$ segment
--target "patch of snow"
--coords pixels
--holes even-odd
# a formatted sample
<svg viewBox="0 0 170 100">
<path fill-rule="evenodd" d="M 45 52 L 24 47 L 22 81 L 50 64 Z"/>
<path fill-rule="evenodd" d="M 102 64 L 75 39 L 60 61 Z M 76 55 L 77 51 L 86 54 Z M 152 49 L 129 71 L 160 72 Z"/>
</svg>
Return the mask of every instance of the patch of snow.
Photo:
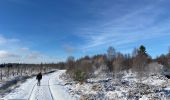
<svg viewBox="0 0 170 100">
<path fill-rule="evenodd" d="M 108 91 L 106 94 L 106 98 L 110 100 L 116 99 L 114 100 L 121 100 L 119 99 L 124 100 L 126 99 L 122 97 L 124 96 L 123 95 L 121 91 Z"/>
<path fill-rule="evenodd" d="M 138 99 L 141 100 L 149 100 L 149 98 L 145 95 L 143 95 L 142 98 Z"/>
<path fill-rule="evenodd" d="M 151 76 L 144 79 L 142 83 L 150 85 L 159 86 L 167 83 L 167 78 L 166 78 L 161 75 L 151 75 Z"/>
</svg>

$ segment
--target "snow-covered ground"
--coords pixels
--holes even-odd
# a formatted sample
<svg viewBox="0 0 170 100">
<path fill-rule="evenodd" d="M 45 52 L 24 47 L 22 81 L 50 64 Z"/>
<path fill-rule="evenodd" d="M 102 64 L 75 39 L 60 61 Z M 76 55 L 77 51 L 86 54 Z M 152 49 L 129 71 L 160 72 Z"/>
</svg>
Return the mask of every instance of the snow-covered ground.
<svg viewBox="0 0 170 100">
<path fill-rule="evenodd" d="M 65 73 L 65 70 L 59 70 L 55 72 L 47 75 L 44 75 L 41 81 L 41 86 L 36 86 L 37 82 L 35 78 L 36 77 L 27 80 L 27 81 L 22 84 L 17 88 L 10 93 L 4 96 L 2 99 L 19 99 L 36 100 L 74 100 L 75 98 L 70 95 L 69 94 L 66 90 L 64 86 L 62 84 L 62 80 L 58 77 L 62 74 Z"/>
<path fill-rule="evenodd" d="M 159 74 L 152 74 L 146 77 L 144 77 L 139 83 L 139 80 L 135 78 L 135 74 L 130 72 L 126 72 L 119 81 L 120 82 L 115 82 L 118 80 L 113 79 L 113 77 L 105 75 L 101 75 L 93 78 L 88 79 L 87 81 L 82 84 L 81 84 L 77 82 L 70 80 L 65 73 L 65 70 L 59 70 L 55 72 L 50 74 L 44 75 L 42 80 L 41 82 L 41 86 L 36 85 L 37 81 L 36 81 L 35 77 L 29 79 L 25 82 L 15 89 L 10 93 L 6 95 L 2 99 L 17 99 L 38 100 L 90 100 L 140 100 L 170 100 L 170 80 L 163 76 Z"/>
<path fill-rule="evenodd" d="M 119 79 L 118 83 L 113 77 L 108 77 L 105 75 L 101 75 L 97 77 L 88 79 L 87 82 L 86 82 L 82 84 L 74 82 L 69 79 L 65 78 L 66 75 L 63 75 L 63 79 L 68 82 L 66 86 L 71 94 L 77 96 L 79 99 L 84 100 L 170 100 L 170 80 L 163 76 L 164 75 L 156 74 L 152 74 L 148 76 L 141 79 L 141 81 L 139 81 L 134 73 L 125 72 L 123 77 Z M 106 76 L 104 79 L 103 76 Z"/>
</svg>

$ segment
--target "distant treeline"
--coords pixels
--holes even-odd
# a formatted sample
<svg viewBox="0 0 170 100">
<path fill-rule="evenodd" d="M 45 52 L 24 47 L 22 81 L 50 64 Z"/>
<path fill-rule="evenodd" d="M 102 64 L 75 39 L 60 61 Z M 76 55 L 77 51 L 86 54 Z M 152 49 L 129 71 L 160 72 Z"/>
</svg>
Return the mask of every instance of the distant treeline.
<svg viewBox="0 0 170 100">
<path fill-rule="evenodd" d="M 137 76 L 139 79 L 148 74 L 152 72 L 155 73 L 158 71 L 159 71 L 157 67 L 159 66 L 155 66 L 149 67 L 151 63 L 156 62 L 159 64 L 163 65 L 165 67 L 170 68 L 170 50 L 168 54 L 167 54 L 159 56 L 158 57 L 154 59 L 148 54 L 146 49 L 145 46 L 141 45 L 139 48 L 135 48 L 131 54 L 124 54 L 115 50 L 113 47 L 109 47 L 106 54 L 102 54 L 91 56 L 93 57 L 86 56 L 79 59 L 75 60 L 73 56 L 68 57 L 67 61 L 65 64 L 66 67 L 64 68 L 67 68 L 67 72 L 68 76 L 72 78 L 77 81 L 84 81 L 88 78 L 92 77 L 95 73 L 95 71 L 100 69 L 101 70 L 106 73 L 113 73 L 113 77 L 115 78 L 120 75 L 119 74 L 120 72 L 129 70 L 130 69 L 136 73 L 137 73 Z"/>
<path fill-rule="evenodd" d="M 55 63 L 45 64 L 28 64 L 12 63 L 3 63 L 5 64 L 0 64 L 0 79 L 1 81 L 5 80 L 9 80 L 15 77 L 20 76 L 29 76 L 34 75 L 40 72 L 45 73 L 55 69 L 64 69 L 65 66 L 63 64 L 65 63 L 61 63 L 53 64 Z"/>
</svg>

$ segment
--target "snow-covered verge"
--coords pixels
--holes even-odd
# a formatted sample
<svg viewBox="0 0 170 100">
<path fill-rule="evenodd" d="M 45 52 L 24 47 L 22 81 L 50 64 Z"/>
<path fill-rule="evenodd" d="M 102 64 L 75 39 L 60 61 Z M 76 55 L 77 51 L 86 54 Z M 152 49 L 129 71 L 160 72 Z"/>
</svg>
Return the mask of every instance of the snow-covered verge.
<svg viewBox="0 0 170 100">
<path fill-rule="evenodd" d="M 97 77 L 89 79 L 85 82 L 83 84 L 76 82 L 75 82 L 68 78 L 66 74 L 64 74 L 59 78 L 62 78 L 64 80 L 65 84 L 65 86 L 69 92 L 71 94 L 75 96 L 81 100 L 125 100 L 170 100 L 170 80 L 163 76 L 164 75 L 156 74 L 150 74 L 149 76 L 145 77 L 142 78 L 141 81 L 139 81 L 134 73 L 130 72 L 129 73 L 125 72 L 120 80 L 116 80 L 109 76 L 105 75 L 101 75 Z"/>
<path fill-rule="evenodd" d="M 23 74 L 22 76 L 18 75 L 11 75 L 7 78 L 8 77 L 3 77 L 3 78 L 0 82 L 0 95 L 1 97 L 5 95 L 7 93 L 12 92 L 10 91 L 16 88 L 21 84 L 27 80 L 27 79 L 32 77 L 36 75 L 34 74 Z"/>
<path fill-rule="evenodd" d="M 8 93 L 4 95 L 5 96 L 0 98 L 7 99 L 28 99 L 30 94 L 32 90 L 32 89 L 36 83 L 36 79 L 34 77 L 29 79 L 27 79 L 23 84 L 19 84 L 21 85 L 17 88 L 12 90 L 11 91 L 8 95 Z"/>
<path fill-rule="evenodd" d="M 6 94 L 10 92 L 12 92 L 10 91 L 20 86 L 20 84 L 21 84 L 26 81 L 26 80 L 35 76 L 37 75 L 35 74 L 30 74 L 30 75 L 16 76 L 9 76 L 11 77 L 0 82 L 0 97 L 2 97 Z M 47 74 L 52 73 L 56 70 L 54 70 L 47 72 L 43 73 L 44 75 Z"/>
<path fill-rule="evenodd" d="M 6 95 L 4 94 L 9 92 L 20 85 L 22 83 L 25 81 L 26 81 L 27 78 L 30 78 L 30 76 L 24 76 L 20 77 L 15 77 L 12 79 L 1 83 L 0 88 L 0 96 Z"/>
</svg>

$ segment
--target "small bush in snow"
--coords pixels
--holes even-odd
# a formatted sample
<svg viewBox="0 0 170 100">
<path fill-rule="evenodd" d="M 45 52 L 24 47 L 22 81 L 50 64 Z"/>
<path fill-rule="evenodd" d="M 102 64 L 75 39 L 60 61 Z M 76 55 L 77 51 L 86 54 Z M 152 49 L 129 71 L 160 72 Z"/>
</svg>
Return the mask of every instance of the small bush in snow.
<svg viewBox="0 0 170 100">
<path fill-rule="evenodd" d="M 86 74 L 82 71 L 81 70 L 77 70 L 74 75 L 74 79 L 75 81 L 84 82 L 86 79 Z"/>
</svg>

